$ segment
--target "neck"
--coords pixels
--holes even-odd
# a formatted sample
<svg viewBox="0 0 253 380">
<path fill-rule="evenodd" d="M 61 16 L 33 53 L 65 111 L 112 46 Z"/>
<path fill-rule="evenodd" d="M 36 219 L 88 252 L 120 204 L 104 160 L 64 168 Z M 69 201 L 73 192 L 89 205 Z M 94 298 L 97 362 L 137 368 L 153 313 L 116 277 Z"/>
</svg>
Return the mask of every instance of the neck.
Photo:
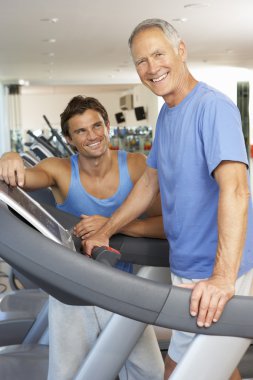
<svg viewBox="0 0 253 380">
<path fill-rule="evenodd" d="M 113 162 L 113 152 L 109 149 L 107 149 L 105 153 L 99 157 L 90 157 L 88 158 L 79 154 L 79 165 L 80 171 L 91 177 L 104 177 L 111 169 Z"/>
<path fill-rule="evenodd" d="M 191 92 L 198 82 L 191 74 L 190 74 L 188 70 L 186 74 L 182 79 L 182 80 L 177 88 L 174 93 L 168 95 L 163 97 L 165 102 L 170 108 L 175 106 L 182 102 L 185 97 Z"/>
</svg>

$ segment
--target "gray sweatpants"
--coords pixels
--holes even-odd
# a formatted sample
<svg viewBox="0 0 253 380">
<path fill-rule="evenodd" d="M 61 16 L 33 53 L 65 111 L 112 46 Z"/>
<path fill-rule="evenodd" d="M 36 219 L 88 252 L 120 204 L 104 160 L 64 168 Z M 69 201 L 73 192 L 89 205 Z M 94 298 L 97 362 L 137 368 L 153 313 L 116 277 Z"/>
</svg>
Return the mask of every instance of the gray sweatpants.
<svg viewBox="0 0 253 380">
<path fill-rule="evenodd" d="M 97 307 L 91 306 L 71 306 L 63 304 L 50 296 L 49 305 L 49 369 L 48 380 L 73 380 L 74 377 L 89 351 L 92 347 L 101 331 L 105 326 L 112 315 L 112 313 Z M 162 380 L 164 372 L 164 365 L 155 334 L 152 326 L 147 326 L 128 358 L 125 364 L 119 374 L 120 380 Z"/>
</svg>

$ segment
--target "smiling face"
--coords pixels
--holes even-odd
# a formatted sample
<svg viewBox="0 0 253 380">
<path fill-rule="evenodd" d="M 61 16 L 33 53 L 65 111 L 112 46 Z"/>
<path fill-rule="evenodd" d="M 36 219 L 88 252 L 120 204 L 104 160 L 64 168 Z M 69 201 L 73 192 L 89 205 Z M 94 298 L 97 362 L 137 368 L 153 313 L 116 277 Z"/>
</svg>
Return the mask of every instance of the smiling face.
<svg viewBox="0 0 253 380">
<path fill-rule="evenodd" d="M 87 158 L 97 158 L 101 156 L 108 150 L 109 142 L 109 122 L 107 126 L 104 120 L 100 113 L 92 109 L 87 109 L 84 113 L 75 115 L 68 120 L 69 132 L 69 137 L 66 137 L 67 141 L 76 148 L 81 155 Z"/>
<path fill-rule="evenodd" d="M 165 102 L 172 106 L 179 103 L 184 97 L 184 91 L 187 81 L 186 81 L 188 73 L 189 73 L 185 64 L 186 54 L 186 50 L 183 42 L 180 42 L 178 48 L 173 47 L 170 41 L 161 29 L 157 27 L 153 27 L 139 31 L 132 40 L 131 51 L 137 72 L 143 84 L 149 88 L 155 94 L 164 98 Z"/>
</svg>

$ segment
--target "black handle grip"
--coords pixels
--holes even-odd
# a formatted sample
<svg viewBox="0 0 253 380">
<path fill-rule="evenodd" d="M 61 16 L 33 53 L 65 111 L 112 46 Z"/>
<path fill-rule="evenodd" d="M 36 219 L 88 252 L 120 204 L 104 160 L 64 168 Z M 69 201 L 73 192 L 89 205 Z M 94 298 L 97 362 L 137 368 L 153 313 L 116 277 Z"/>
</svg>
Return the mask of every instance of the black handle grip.
<svg viewBox="0 0 253 380">
<path fill-rule="evenodd" d="M 117 263 L 121 258 L 121 253 L 118 251 L 110 247 L 104 246 L 100 247 L 95 247 L 93 248 L 91 257 L 95 260 L 104 264 L 104 265 L 111 266 L 115 266 Z"/>
</svg>

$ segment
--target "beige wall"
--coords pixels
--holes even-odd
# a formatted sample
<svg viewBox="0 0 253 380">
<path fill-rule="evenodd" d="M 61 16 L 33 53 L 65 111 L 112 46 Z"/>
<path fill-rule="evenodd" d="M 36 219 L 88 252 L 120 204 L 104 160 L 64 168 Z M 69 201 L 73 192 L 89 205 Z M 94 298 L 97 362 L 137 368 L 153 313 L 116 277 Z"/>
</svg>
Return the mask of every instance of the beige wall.
<svg viewBox="0 0 253 380">
<path fill-rule="evenodd" d="M 158 113 L 157 97 L 140 84 L 133 86 L 126 90 L 116 86 L 92 86 L 84 87 L 80 86 L 44 87 L 27 87 L 22 89 L 21 102 L 21 111 L 22 129 L 25 130 L 29 129 L 33 130 L 46 128 L 46 124 L 42 116 L 46 115 L 53 127 L 59 127 L 60 121 L 60 114 L 64 109 L 71 98 L 76 95 L 92 96 L 97 98 L 105 107 L 109 115 L 110 121 L 112 126 L 117 126 L 115 118 L 115 113 L 119 112 L 123 112 L 127 121 L 119 126 L 125 126 L 135 127 L 141 125 L 148 125 L 154 127 L 155 125 Z M 134 106 L 143 106 L 147 111 L 147 120 L 137 122 L 135 117 L 134 110 L 127 110 L 121 111 L 119 104 L 120 97 L 129 93 L 133 94 L 134 98 Z"/>
</svg>

